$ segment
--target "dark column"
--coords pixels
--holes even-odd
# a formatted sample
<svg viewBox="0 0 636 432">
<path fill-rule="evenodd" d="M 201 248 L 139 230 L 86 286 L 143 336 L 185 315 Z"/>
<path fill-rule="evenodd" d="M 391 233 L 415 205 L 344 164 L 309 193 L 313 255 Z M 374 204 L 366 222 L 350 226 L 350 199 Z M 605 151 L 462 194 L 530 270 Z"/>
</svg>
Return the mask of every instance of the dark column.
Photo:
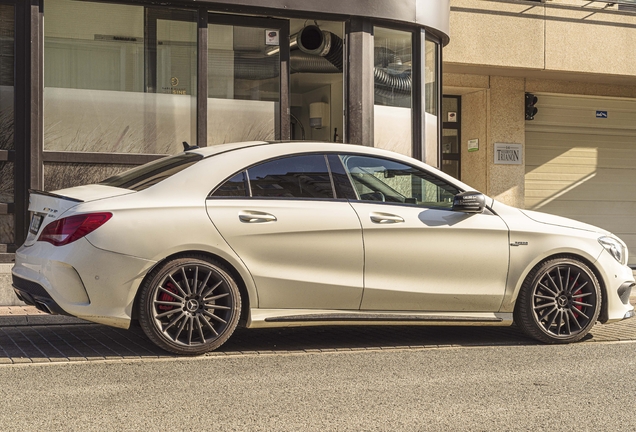
<svg viewBox="0 0 636 432">
<path fill-rule="evenodd" d="M 373 123 L 374 85 L 373 72 L 374 53 L 373 48 L 373 28 L 369 19 L 359 18 L 352 18 L 346 27 L 346 33 L 345 104 L 346 114 L 345 139 L 347 143 L 358 144 L 373 146 L 374 142 L 373 131 Z"/>
<path fill-rule="evenodd" d="M 207 113 L 208 91 L 208 79 L 207 75 L 208 61 L 208 14 L 207 9 L 199 9 L 198 18 L 198 29 L 197 36 L 198 39 L 197 72 L 197 145 L 201 147 L 207 146 Z"/>
<path fill-rule="evenodd" d="M 284 22 L 279 31 L 280 59 L 280 102 L 278 105 L 278 111 L 276 117 L 276 139 L 285 140 L 291 140 L 290 105 L 290 82 L 289 78 L 290 74 L 289 65 L 289 21 Z"/>
<path fill-rule="evenodd" d="M 425 78 L 424 68 L 425 54 L 425 33 L 423 29 L 414 33 L 412 47 L 413 52 L 412 67 L 412 157 L 419 160 L 423 160 L 424 153 L 425 133 L 425 104 L 424 100 Z"/>
<path fill-rule="evenodd" d="M 43 7 L 39 0 L 16 2 L 15 100 L 15 240 L 16 245 L 21 245 L 26 238 L 29 224 L 28 215 L 28 189 L 43 189 L 43 171 L 42 160 L 43 138 L 43 33 Z"/>
</svg>

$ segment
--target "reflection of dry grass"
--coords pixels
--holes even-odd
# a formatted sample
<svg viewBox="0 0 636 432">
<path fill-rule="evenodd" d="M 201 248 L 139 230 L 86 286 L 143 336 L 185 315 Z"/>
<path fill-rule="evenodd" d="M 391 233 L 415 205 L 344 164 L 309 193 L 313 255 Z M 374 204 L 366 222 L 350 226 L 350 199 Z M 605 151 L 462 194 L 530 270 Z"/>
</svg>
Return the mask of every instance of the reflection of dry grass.
<svg viewBox="0 0 636 432">
<path fill-rule="evenodd" d="M 14 150 L 14 133 L 13 108 L 8 108 L 0 111 L 0 150 Z M 10 203 L 14 201 L 14 171 L 12 162 L 0 162 L 0 202 L 6 203 Z"/>
<path fill-rule="evenodd" d="M 13 107 L 8 107 L 0 111 L 0 150 L 14 150 L 14 112 Z"/>
<path fill-rule="evenodd" d="M 0 111 L 0 150 L 14 150 L 14 111 L 12 106 Z M 10 203 L 14 202 L 14 176 L 13 163 L 9 162 L 0 162 L 0 202 L 5 203 Z M 14 239 L 14 215 L 0 215 L 0 243 L 5 244 L 13 243 Z"/>
<path fill-rule="evenodd" d="M 13 243 L 14 239 L 14 219 L 13 215 L 0 215 L 0 244 L 9 244 Z"/>
<path fill-rule="evenodd" d="M 208 145 L 220 144 L 245 141 L 263 141 L 274 140 L 274 132 L 273 121 L 269 122 L 251 123 L 245 126 L 239 125 L 232 127 L 224 127 L 225 131 L 217 131 L 218 133 L 214 131 L 208 130 Z"/>
<path fill-rule="evenodd" d="M 81 185 L 97 183 L 109 177 L 132 168 L 128 165 L 83 164 L 77 163 L 48 163 L 44 165 L 44 189 L 49 191 L 67 188 Z"/>
</svg>

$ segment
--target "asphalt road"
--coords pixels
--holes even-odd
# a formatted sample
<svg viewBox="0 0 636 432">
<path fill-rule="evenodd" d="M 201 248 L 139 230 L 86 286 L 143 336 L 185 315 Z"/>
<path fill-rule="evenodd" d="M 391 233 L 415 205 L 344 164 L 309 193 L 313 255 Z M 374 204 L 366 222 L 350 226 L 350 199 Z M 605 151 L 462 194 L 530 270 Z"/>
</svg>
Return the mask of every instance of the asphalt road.
<svg viewBox="0 0 636 432">
<path fill-rule="evenodd" d="M 451 430 L 525 430 L 630 431 L 636 429 L 634 406 L 636 367 L 636 342 L 581 343 L 567 346 L 519 345 L 321 352 L 313 353 L 252 354 L 204 357 L 194 359 L 168 358 L 133 360 L 8 364 L 0 366 L 0 424 L 5 431 L 56 430 L 189 430 L 203 429 L 234 431 Z"/>
</svg>

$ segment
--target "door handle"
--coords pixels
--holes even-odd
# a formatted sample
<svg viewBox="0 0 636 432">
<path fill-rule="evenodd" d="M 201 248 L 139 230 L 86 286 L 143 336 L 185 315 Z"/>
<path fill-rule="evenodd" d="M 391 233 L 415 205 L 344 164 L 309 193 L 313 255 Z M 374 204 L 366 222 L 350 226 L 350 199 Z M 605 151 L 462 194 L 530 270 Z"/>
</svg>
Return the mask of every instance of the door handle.
<svg viewBox="0 0 636 432">
<path fill-rule="evenodd" d="M 239 212 L 239 221 L 247 223 L 256 223 L 273 222 L 278 220 L 274 215 L 267 213 L 255 211 L 249 211 L 245 210 Z"/>
<path fill-rule="evenodd" d="M 372 222 L 380 224 L 387 224 L 400 223 L 405 222 L 403 218 L 397 215 L 385 213 L 377 212 L 370 213 L 370 218 Z"/>
</svg>

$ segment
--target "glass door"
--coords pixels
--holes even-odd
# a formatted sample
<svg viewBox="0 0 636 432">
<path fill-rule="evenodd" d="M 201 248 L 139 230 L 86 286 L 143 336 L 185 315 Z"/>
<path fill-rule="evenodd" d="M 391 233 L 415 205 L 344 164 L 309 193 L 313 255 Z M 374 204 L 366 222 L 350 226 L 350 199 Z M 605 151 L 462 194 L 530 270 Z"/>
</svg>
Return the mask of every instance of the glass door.
<svg viewBox="0 0 636 432">
<path fill-rule="evenodd" d="M 459 180 L 461 176 L 461 164 L 460 137 L 461 123 L 460 119 L 461 101 L 460 96 L 448 96 L 444 95 L 442 103 L 443 107 L 443 125 L 441 145 L 442 165 L 441 170 Z"/>
<path fill-rule="evenodd" d="M 288 63 L 289 53 L 289 22 L 284 20 L 252 18 L 210 14 L 208 20 L 208 72 L 207 139 L 209 145 L 240 141 L 289 139 Z"/>
</svg>

